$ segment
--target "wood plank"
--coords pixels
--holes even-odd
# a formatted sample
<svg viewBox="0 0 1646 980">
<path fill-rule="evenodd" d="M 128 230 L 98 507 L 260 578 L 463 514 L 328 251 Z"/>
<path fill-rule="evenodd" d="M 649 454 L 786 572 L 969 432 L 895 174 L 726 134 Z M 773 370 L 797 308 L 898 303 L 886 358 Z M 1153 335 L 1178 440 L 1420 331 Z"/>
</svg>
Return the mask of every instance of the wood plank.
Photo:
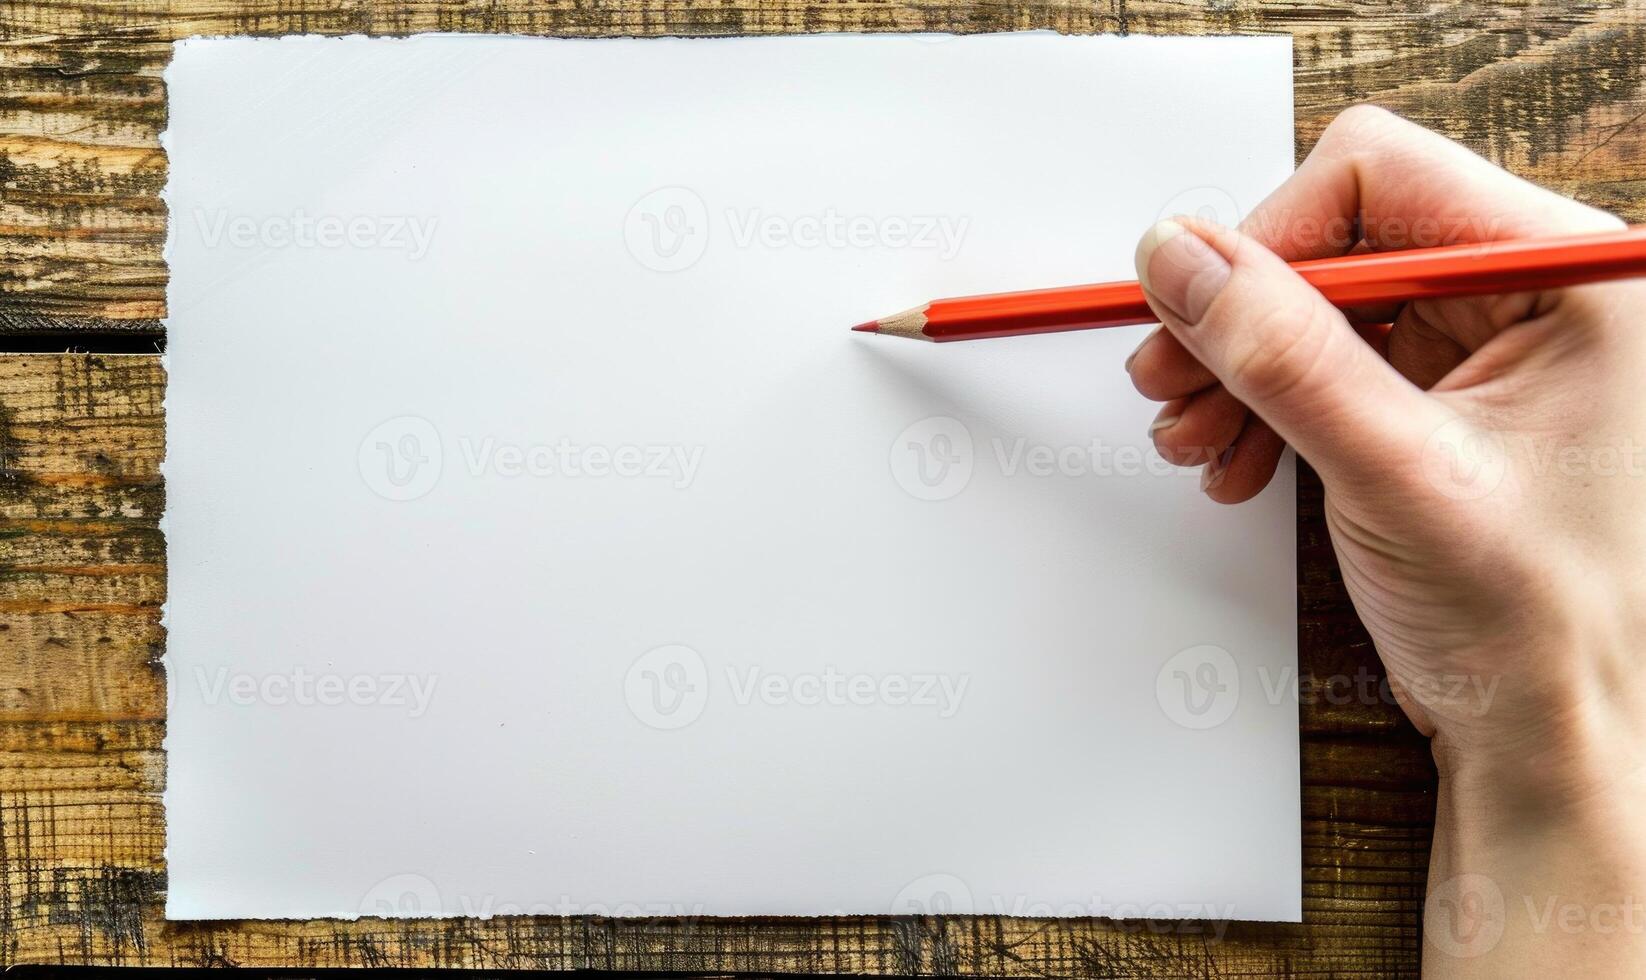
<svg viewBox="0 0 1646 980">
<path fill-rule="evenodd" d="M 7 654 L 0 675 L 0 963 L 307 966 L 374 965 L 770 972 L 962 973 L 979 975 L 1412 976 L 1417 968 L 1418 918 L 1433 809 L 1432 772 L 1426 746 L 1377 695 L 1359 704 L 1304 703 L 1303 820 L 1305 925 L 973 917 L 770 919 L 623 919 L 554 916 L 426 921 L 164 923 L 160 913 L 165 883 L 163 822 L 165 681 L 160 665 L 163 544 L 160 538 L 163 374 L 158 357 L 141 355 L 18 355 L 0 358 L 0 626 Z M 1375 658 L 1351 619 L 1325 543 L 1317 480 L 1303 472 L 1300 515 L 1303 556 L 1303 676 L 1349 678 L 1376 670 Z"/>
</svg>

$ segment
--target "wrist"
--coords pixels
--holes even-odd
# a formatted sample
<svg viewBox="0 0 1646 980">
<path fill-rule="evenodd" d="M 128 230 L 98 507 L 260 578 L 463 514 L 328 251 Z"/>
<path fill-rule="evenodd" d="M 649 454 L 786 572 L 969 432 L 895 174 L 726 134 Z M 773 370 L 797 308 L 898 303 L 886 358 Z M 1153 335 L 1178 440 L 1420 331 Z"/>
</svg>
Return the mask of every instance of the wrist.
<svg viewBox="0 0 1646 980">
<path fill-rule="evenodd" d="M 1469 815 L 1484 821 L 1524 827 L 1568 823 L 1614 803 L 1639 803 L 1646 792 L 1646 683 L 1640 683 L 1637 652 L 1646 641 L 1645 595 L 1637 603 L 1590 592 L 1546 604 L 1541 615 L 1521 617 L 1511 632 L 1466 659 L 1487 669 L 1468 672 L 1474 697 L 1439 716 L 1431 749 L 1443 784 L 1470 806 Z"/>
<path fill-rule="evenodd" d="M 1548 772 L 1507 774 L 1496 765 L 1442 775 L 1439 782 L 1436 821 L 1437 841 L 1443 834 L 1461 859 L 1480 857 L 1500 863 L 1522 856 L 1535 865 L 1543 851 L 1610 853 L 1622 861 L 1636 854 L 1646 857 L 1646 826 L 1640 823 L 1640 814 L 1646 811 L 1646 770 L 1601 775 L 1575 771 L 1560 775 Z"/>
<path fill-rule="evenodd" d="M 1425 977 L 1639 976 L 1646 971 L 1646 834 L 1638 830 L 1640 808 L 1646 801 L 1646 780 L 1633 776 L 1610 783 L 1562 806 L 1550 806 L 1546 799 L 1504 795 L 1498 787 L 1469 780 L 1442 779 L 1424 917 Z"/>
<path fill-rule="evenodd" d="M 1463 750 L 1450 745 L 1446 734 L 1437 735 L 1432 744 L 1442 796 L 1457 803 L 1448 817 L 1456 831 L 1502 840 L 1580 828 L 1615 815 L 1646 806 L 1646 749 L 1630 725 L 1626 731 L 1552 735 L 1546 727 L 1537 736 L 1520 742 L 1509 740 L 1488 749 Z"/>
</svg>

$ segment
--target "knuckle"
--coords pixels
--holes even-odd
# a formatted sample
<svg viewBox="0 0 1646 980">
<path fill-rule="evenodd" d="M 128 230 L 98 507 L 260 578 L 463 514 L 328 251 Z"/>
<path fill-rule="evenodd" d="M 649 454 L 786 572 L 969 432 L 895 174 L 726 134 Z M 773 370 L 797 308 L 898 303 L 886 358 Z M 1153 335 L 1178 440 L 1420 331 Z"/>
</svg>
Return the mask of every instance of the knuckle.
<svg viewBox="0 0 1646 980">
<path fill-rule="evenodd" d="M 1249 333 L 1251 340 L 1232 365 L 1227 383 L 1245 399 L 1261 404 L 1270 404 L 1292 398 L 1301 390 L 1316 383 L 1331 340 L 1331 329 L 1318 304 L 1290 302 L 1268 307 L 1261 312 Z"/>
<path fill-rule="evenodd" d="M 1181 424 L 1153 434 L 1153 445 L 1159 455 L 1172 465 L 1180 467 L 1198 466 L 1208 461 L 1207 448 L 1194 441 L 1193 437 L 1183 431 L 1187 426 Z"/>
<path fill-rule="evenodd" d="M 1159 402 L 1163 402 L 1177 396 L 1176 390 L 1161 379 L 1148 374 L 1134 373 L 1132 377 L 1133 386 L 1140 395 L 1149 400 Z"/>
<path fill-rule="evenodd" d="M 1165 402 L 1192 393 L 1196 386 L 1181 379 L 1164 372 L 1138 371 L 1132 374 L 1133 387 L 1144 397 L 1152 401 Z"/>
<path fill-rule="evenodd" d="M 1388 110 L 1369 104 L 1359 104 L 1343 111 L 1328 125 L 1317 146 L 1317 151 L 1346 163 L 1356 172 L 1362 174 L 1377 173 L 1412 153 L 1414 148 L 1439 137 Z"/>
<path fill-rule="evenodd" d="M 1322 146 L 1341 147 L 1353 147 L 1367 142 L 1376 134 L 1383 132 L 1402 121 L 1398 116 L 1383 108 L 1367 103 L 1360 103 L 1343 110 L 1331 121 L 1323 132 L 1320 142 Z"/>
</svg>

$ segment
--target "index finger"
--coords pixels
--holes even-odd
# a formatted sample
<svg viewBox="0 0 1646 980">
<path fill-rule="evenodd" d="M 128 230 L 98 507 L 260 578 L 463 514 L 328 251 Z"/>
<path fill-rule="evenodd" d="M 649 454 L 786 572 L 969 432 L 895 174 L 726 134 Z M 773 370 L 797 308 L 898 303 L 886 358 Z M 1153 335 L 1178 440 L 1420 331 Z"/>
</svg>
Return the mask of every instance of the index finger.
<svg viewBox="0 0 1646 980">
<path fill-rule="evenodd" d="M 1240 229 L 1283 258 L 1293 261 L 1345 254 L 1364 241 L 1373 250 L 1392 250 L 1600 230 L 1623 226 L 1618 218 L 1544 189 L 1502 170 L 1460 145 L 1382 109 L 1357 105 L 1336 117 L 1295 173 L 1241 221 Z"/>
</svg>

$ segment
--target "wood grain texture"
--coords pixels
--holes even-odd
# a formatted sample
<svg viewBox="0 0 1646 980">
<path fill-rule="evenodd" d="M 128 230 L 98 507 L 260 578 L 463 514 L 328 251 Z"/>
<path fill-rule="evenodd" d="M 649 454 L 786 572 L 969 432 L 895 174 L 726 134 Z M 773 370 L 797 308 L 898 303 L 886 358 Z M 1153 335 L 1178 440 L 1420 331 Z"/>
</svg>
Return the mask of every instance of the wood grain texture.
<svg viewBox="0 0 1646 980">
<path fill-rule="evenodd" d="M 33 355 L 0 360 L 0 963 L 596 968 L 717 973 L 833 972 L 1130 977 L 1415 977 L 1435 778 L 1425 744 L 1383 698 L 1306 698 L 1302 712 L 1305 924 L 1233 924 L 1224 932 L 1163 922 L 922 917 L 785 920 L 614 920 L 601 918 L 172 924 L 162 921 L 165 679 L 161 668 L 165 554 L 160 534 L 163 372 L 153 356 Z M 163 92 L 160 77 L 172 39 L 194 33 L 404 33 L 434 29 L 588 36 L 916 30 L 974 31 L 1044 27 L 1073 32 L 1293 34 L 1300 154 L 1338 110 L 1359 100 L 1376 101 L 1457 138 L 1524 175 L 1638 221 L 1646 219 L 1646 2 L 1252 2 L 921 0 L 428 0 L 424 1 L 140 0 L 112 5 L 17 1 L 0 12 L 0 334 L 107 337 L 114 331 L 158 334 L 164 313 Z M 1318 682 L 1380 676 L 1374 654 L 1345 597 L 1321 519 L 1318 483 L 1305 472 L 1299 495 L 1299 622 L 1302 676 Z"/>
</svg>

